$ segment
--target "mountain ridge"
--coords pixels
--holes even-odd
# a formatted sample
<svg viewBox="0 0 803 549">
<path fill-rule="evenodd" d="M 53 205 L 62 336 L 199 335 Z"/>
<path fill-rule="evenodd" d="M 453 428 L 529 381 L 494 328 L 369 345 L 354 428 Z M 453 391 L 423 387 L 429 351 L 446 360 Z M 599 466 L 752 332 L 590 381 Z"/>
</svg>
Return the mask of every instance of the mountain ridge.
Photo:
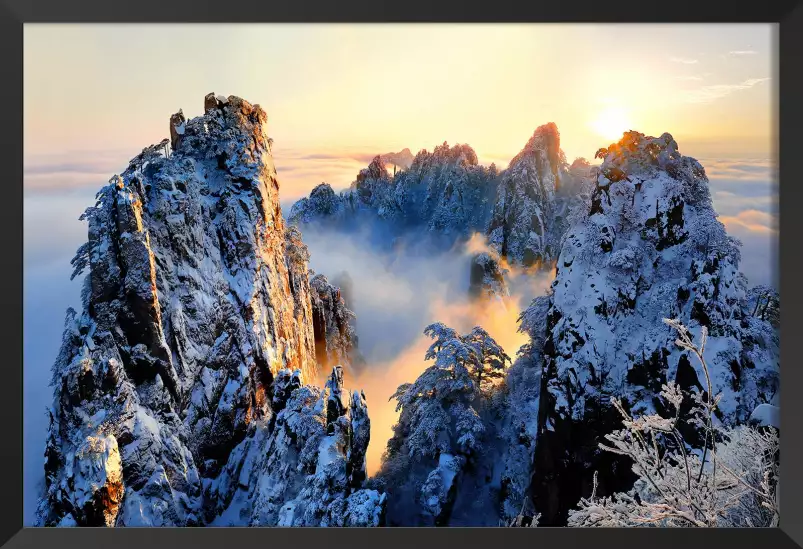
<svg viewBox="0 0 803 549">
<path fill-rule="evenodd" d="M 704 167 L 681 153 L 671 134 L 651 137 L 633 131 L 597 153 L 601 165 L 565 161 L 556 124 L 542 124 L 504 170 L 481 166 L 471 146 L 442 144 L 414 155 L 377 155 L 341 194 L 321 183 L 282 216 L 265 111 L 240 98 L 206 95 L 203 115 L 187 120 L 181 111 L 170 117 L 169 138 L 144 149 L 98 193 L 96 204 L 87 209 L 88 239 L 73 258 L 74 277 L 86 272 L 81 313 L 68 310 L 61 350 L 53 368 L 53 397 L 45 458 L 46 491 L 39 505 L 40 525 L 167 526 L 244 525 L 269 526 L 493 525 L 541 516 L 542 525 L 563 525 L 568 509 L 590 494 L 593 471 L 602 471 L 598 490 L 604 495 L 629 488 L 628 462 L 600 457 L 595 445 L 616 426 L 606 398 L 617 393 L 635 413 L 660 410 L 659 385 L 673 379 L 687 392 L 702 387 L 696 372 L 659 318 L 678 318 L 692 329 L 708 328 L 714 386 L 723 393 L 721 422 L 744 423 L 777 398 L 779 297 L 766 289 L 750 288 L 738 270 L 740 249 L 715 216 Z M 423 253 L 452 248 L 480 234 L 483 250 L 474 250 L 467 277 L 473 300 L 509 299 L 511 269 L 524 276 L 555 267 L 551 289 L 522 312 L 517 324 L 530 339 L 511 360 L 480 326 L 463 336 L 438 322 L 425 329 L 436 340 L 425 358 L 437 358 L 442 348 L 455 353 L 446 367 L 490 348 L 494 372 L 483 378 L 483 360 L 475 364 L 480 377 L 442 385 L 461 397 L 459 444 L 443 434 L 433 455 L 403 456 L 419 412 L 404 412 L 388 445 L 388 469 L 368 480 L 365 465 L 371 425 L 365 393 L 343 386 L 349 372 L 365 371 L 347 288 L 311 271 L 301 229 L 348 233 L 369 225 L 369 246 L 385 249 L 420 240 Z M 386 162 L 407 159 L 410 165 L 390 175 Z M 420 396 L 399 389 L 407 406 L 416 407 Z M 410 383 L 427 395 L 427 376 Z M 443 383 L 443 373 L 430 367 L 424 374 Z M 439 415 L 424 414 L 433 427 L 438 428 Z"/>
</svg>

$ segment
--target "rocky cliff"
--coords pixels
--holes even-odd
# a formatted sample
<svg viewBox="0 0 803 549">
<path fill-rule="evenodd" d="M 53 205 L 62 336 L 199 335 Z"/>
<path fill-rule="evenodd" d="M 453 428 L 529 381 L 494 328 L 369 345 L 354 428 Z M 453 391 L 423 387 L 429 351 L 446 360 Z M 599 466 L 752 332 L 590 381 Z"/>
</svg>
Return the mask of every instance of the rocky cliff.
<svg viewBox="0 0 803 549">
<path fill-rule="evenodd" d="M 208 511 L 208 520 L 215 526 L 378 526 L 383 524 L 386 495 L 361 487 L 366 477 L 365 455 L 370 438 L 370 425 L 364 393 L 356 391 L 351 393 L 343 388 L 343 369 L 336 365 L 322 390 L 314 386 L 302 384 L 299 371 L 280 370 L 275 382 L 272 406 L 276 414 L 272 425 L 256 427 L 250 435 L 232 451 L 230 459 L 221 474 L 206 482 L 207 500 L 215 504 Z"/>
<path fill-rule="evenodd" d="M 530 266 L 539 261 L 551 261 L 556 254 L 556 248 L 552 235 L 553 201 L 559 182 L 560 152 L 560 139 L 556 124 L 548 124 L 538 128 L 520 153 L 512 159 L 508 168 L 502 175 L 494 207 L 487 231 L 489 242 L 502 256 L 525 266 Z"/>
<path fill-rule="evenodd" d="M 205 525 L 229 507 L 238 485 L 233 479 L 245 479 L 248 471 L 258 471 L 259 479 L 280 475 L 286 487 L 279 493 L 253 495 L 254 515 L 242 524 L 341 522 L 376 524 L 382 505 L 379 493 L 359 491 L 369 422 L 363 396 L 344 393 L 337 367 L 323 392 L 318 387 L 314 318 L 325 318 L 344 313 L 337 303 L 312 308 L 320 289 L 311 290 L 307 262 L 309 257 L 297 230 L 285 226 L 278 200 L 279 187 L 271 155 L 265 111 L 240 98 L 207 95 L 204 114 L 188 121 L 180 111 L 170 118 L 170 140 L 144 149 L 121 175 L 114 176 L 82 218 L 88 220 L 88 240 L 74 258 L 75 277 L 86 270 L 82 312 L 68 311 L 61 350 L 53 369 L 54 396 L 46 452 L 46 493 L 38 510 L 43 525 Z M 331 500 L 341 501 L 347 512 L 334 519 L 299 503 L 302 490 L 315 490 L 325 476 Z M 279 455 L 297 456 L 299 466 L 289 471 Z M 305 508 L 291 517 L 276 510 L 285 505 Z"/>
<path fill-rule="evenodd" d="M 507 271 L 503 266 L 501 258 L 492 248 L 491 250 L 479 253 L 473 256 L 470 268 L 469 295 L 473 299 L 504 299 L 511 296 L 505 278 Z"/>
<path fill-rule="evenodd" d="M 385 247 L 398 244 L 400 239 L 447 248 L 468 240 L 475 232 L 484 235 L 497 256 L 509 264 L 527 267 L 549 267 L 555 261 L 568 226 L 585 211 L 590 200 L 591 182 L 590 166 L 582 158 L 568 165 L 560 148 L 560 135 L 554 123 L 539 126 L 524 147 L 500 173 L 494 165 L 488 168 L 479 165 L 476 153 L 467 145 L 438 145 L 431 153 L 425 150 L 418 153 L 407 170 L 390 175 L 382 156 L 378 156 L 358 174 L 350 188 L 337 194 L 328 184 L 322 184 L 292 206 L 289 222 L 300 226 L 324 227 L 328 230 L 350 230 L 367 225 L 374 227 L 374 243 Z M 486 258 L 478 258 L 474 261 L 486 262 Z"/>
<path fill-rule="evenodd" d="M 599 472 L 598 496 L 624 490 L 633 482 L 629 459 L 598 450 L 605 434 L 620 427 L 620 419 L 610 403 L 611 396 L 619 397 L 634 414 L 662 411 L 663 403 L 657 398 L 661 385 L 671 380 L 687 391 L 704 389 L 707 384 L 686 352 L 675 344 L 676 335 L 660 319 L 675 317 L 697 334 L 704 325 L 710 333 L 705 353 L 715 392 L 722 394 L 719 420 L 727 424 L 744 423 L 757 405 L 771 400 L 778 389 L 779 361 L 777 333 L 771 323 L 750 310 L 745 278 L 739 273 L 739 243 L 727 235 L 713 208 L 704 168 L 695 159 L 681 155 L 671 134 L 655 138 L 628 131 L 619 142 L 596 153 L 602 160 L 588 213 L 568 231 L 561 249 L 546 316 L 542 381 L 532 495 L 544 524 L 562 524 L 569 508 L 591 493 L 594 470 Z M 694 441 L 693 429 L 686 429 L 685 440 Z"/>
<path fill-rule="evenodd" d="M 449 248 L 458 240 L 484 229 L 495 189 L 495 171 L 478 165 L 475 152 L 467 144 L 450 147 L 445 143 L 436 147 L 433 152 L 421 151 L 416 155 L 408 169 L 390 174 L 382 156 L 376 156 L 367 168 L 360 171 L 350 188 L 336 194 L 329 185 L 324 183 L 313 189 L 308 198 L 303 198 L 293 205 L 288 219 L 291 224 L 347 231 L 357 230 L 367 226 L 372 228 L 372 244 L 386 249 L 399 243 L 400 239 L 428 249 Z"/>
<path fill-rule="evenodd" d="M 356 370 L 362 367 L 364 360 L 357 349 L 358 339 L 353 322 L 355 315 L 347 306 L 341 292 L 341 288 L 332 284 L 323 274 L 315 274 L 310 280 L 312 307 L 313 329 L 315 341 L 315 348 L 317 363 L 323 367 L 328 368 L 338 365 L 344 365 Z"/>
</svg>

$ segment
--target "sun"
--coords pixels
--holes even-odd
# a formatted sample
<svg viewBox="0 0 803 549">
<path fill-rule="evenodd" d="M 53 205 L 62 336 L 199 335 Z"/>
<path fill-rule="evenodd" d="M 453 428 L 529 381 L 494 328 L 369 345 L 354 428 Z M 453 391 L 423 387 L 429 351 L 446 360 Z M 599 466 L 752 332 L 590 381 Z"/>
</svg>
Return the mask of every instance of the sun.
<svg viewBox="0 0 803 549">
<path fill-rule="evenodd" d="M 591 126 L 596 133 L 604 138 L 617 141 L 622 138 L 623 133 L 630 129 L 630 122 L 626 110 L 620 107 L 610 106 L 601 111 L 596 119 L 591 122 Z"/>
</svg>

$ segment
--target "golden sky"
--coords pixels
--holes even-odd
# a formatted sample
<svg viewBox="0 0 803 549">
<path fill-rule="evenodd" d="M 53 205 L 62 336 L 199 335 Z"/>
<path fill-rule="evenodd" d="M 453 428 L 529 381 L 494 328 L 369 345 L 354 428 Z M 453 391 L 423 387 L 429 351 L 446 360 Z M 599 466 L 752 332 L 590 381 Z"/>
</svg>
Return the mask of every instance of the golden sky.
<svg viewBox="0 0 803 549">
<path fill-rule="evenodd" d="M 590 156 L 629 128 L 653 135 L 671 132 L 685 155 L 769 157 L 772 151 L 775 35 L 773 25 L 699 24 L 353 24 L 152 25 L 26 24 L 24 31 L 24 140 L 26 167 L 64 159 L 111 157 L 119 166 L 145 146 L 167 136 L 169 115 L 181 108 L 187 116 L 201 115 L 205 93 L 238 95 L 266 109 L 284 196 L 302 193 L 327 178 L 337 188 L 348 184 L 368 155 L 409 147 L 414 152 L 446 141 L 468 143 L 477 151 L 481 162 L 505 165 L 521 148 L 537 126 L 550 121 L 557 123 L 567 157 Z"/>
</svg>

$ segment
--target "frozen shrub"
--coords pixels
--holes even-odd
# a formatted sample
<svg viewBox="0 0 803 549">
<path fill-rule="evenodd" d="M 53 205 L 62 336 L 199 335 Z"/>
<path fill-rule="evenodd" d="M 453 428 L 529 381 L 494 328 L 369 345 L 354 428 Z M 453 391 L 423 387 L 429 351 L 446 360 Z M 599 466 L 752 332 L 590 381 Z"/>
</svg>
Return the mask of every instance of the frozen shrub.
<svg viewBox="0 0 803 549">
<path fill-rule="evenodd" d="M 631 457 L 633 470 L 640 477 L 631 491 L 600 498 L 596 494 L 596 471 L 592 495 L 580 501 L 579 508 L 569 513 L 568 525 L 583 527 L 598 526 L 611 527 L 634 526 L 753 527 L 778 526 L 779 510 L 777 496 L 779 476 L 778 464 L 779 444 L 778 432 L 770 427 L 760 430 L 745 426 L 720 431 L 714 424 L 714 414 L 720 395 L 712 396 L 709 372 L 703 355 L 708 331 L 703 328 L 699 344 L 693 342 L 686 327 L 674 320 L 664 321 L 678 332 L 676 344 L 696 357 L 705 375 L 708 391 L 693 393 L 689 418 L 680 418 L 684 396 L 674 383 L 663 384 L 661 395 L 675 413 L 665 417 L 657 414 L 631 417 L 616 398 L 612 401 L 624 419 L 625 428 L 605 436 L 611 445 L 599 445 L 604 450 Z M 705 432 L 702 452 L 689 448 L 677 429 L 681 420 L 698 426 Z"/>
</svg>

